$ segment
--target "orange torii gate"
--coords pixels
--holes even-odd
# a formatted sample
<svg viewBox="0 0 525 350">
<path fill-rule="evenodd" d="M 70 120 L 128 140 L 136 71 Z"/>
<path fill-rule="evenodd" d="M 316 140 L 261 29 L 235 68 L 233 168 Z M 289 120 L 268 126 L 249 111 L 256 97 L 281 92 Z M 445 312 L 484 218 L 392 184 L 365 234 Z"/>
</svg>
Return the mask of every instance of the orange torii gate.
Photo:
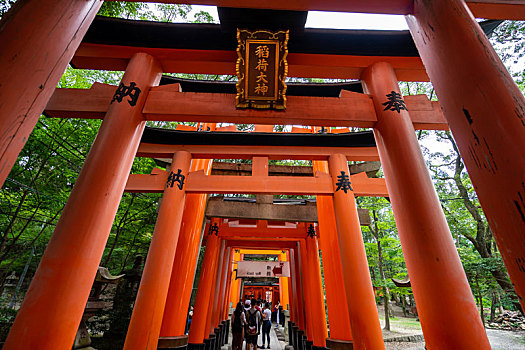
<svg viewBox="0 0 525 350">
<path fill-rule="evenodd" d="M 338 177 L 349 173 L 346 159 L 361 160 L 378 160 L 375 147 L 320 147 L 318 142 L 315 147 L 271 146 L 267 144 L 262 147 L 258 145 L 238 147 L 226 145 L 210 145 L 210 138 L 224 133 L 191 133 L 191 138 L 181 146 L 166 144 L 156 145 L 145 142 L 138 148 L 137 156 L 164 157 L 173 155 L 172 167 L 178 169 L 178 173 L 170 175 L 187 178 L 184 191 L 177 191 L 177 185 L 166 188 L 166 180 L 170 178 L 168 173 L 160 173 L 149 175 L 132 175 L 129 180 L 129 189 L 133 189 L 133 182 L 142 182 L 141 186 L 149 186 L 151 191 L 165 190 L 164 209 L 170 202 L 173 208 L 160 211 L 156 228 L 161 232 L 164 224 L 169 222 L 170 230 L 178 230 L 177 225 L 182 215 L 181 192 L 197 193 L 312 194 L 333 196 L 336 226 L 339 237 L 339 248 L 345 252 L 341 257 L 347 297 L 349 316 L 354 344 L 358 346 L 383 347 L 378 318 L 370 315 L 377 314 L 357 215 L 337 215 L 337 212 L 355 212 L 355 203 L 352 191 L 345 193 L 341 191 L 334 192 Z M 162 273 L 158 268 L 169 266 L 175 252 L 174 248 L 166 255 L 165 246 L 172 246 L 176 240 L 172 235 L 154 234 L 149 255 L 156 257 L 146 263 L 145 275 L 153 268 L 152 276 L 164 276 L 142 283 L 128 334 L 126 349 L 139 343 L 151 347 L 157 346 L 157 340 L 160 330 L 163 299 L 155 297 L 160 293 L 168 293 L 167 287 L 169 272 Z M 250 158 L 255 156 L 254 173 L 264 173 L 261 167 L 265 158 L 278 159 L 304 159 L 329 161 L 331 177 L 318 171 L 315 177 L 299 179 L 277 178 L 258 175 L 250 177 L 208 176 L 198 172 L 188 173 L 190 158 Z M 473 302 L 463 304 L 462 316 L 454 318 L 463 326 L 461 336 L 472 331 L 479 336 L 480 322 L 472 322 L 472 314 L 477 313 Z M 453 264 L 444 271 L 462 269 L 456 255 L 456 259 L 443 262 Z M 403 111 L 393 120 L 404 121 L 411 126 L 407 113 Z M 435 318 L 442 317 L 442 312 L 435 313 L 429 308 L 430 323 L 436 322 Z M 468 292 L 466 279 L 463 274 L 464 299 L 472 298 Z M 192 142 L 200 135 L 206 135 L 206 142 L 199 144 Z M 415 136 L 407 128 L 402 137 L 415 140 Z M 370 193 L 375 184 L 367 183 L 362 194 Z M 439 206 L 436 198 L 429 211 L 434 215 Z M 329 136 L 335 139 L 344 135 L 316 135 L 310 136 L 318 139 Z M 353 184 L 356 192 L 361 190 L 359 180 L 357 176 Z M 415 285 L 418 275 L 409 269 L 420 263 L 408 267 Z M 456 254 L 451 238 L 447 253 Z M 17 321 L 24 324 L 24 307 Z M 436 245 L 431 235 L 428 247 L 433 249 Z M 313 328 L 307 324 L 299 324 L 303 330 Z M 428 230 L 426 221 L 419 229 L 423 231 Z M 142 321 L 150 320 L 149 327 L 144 327 Z M 422 261 L 431 257 L 427 255 L 417 257 Z M 459 334 L 452 341 L 461 340 Z M 423 284 L 431 282 L 420 278 Z M 426 171 L 420 175 L 428 178 Z M 448 271 L 443 278 L 448 281 Z M 257 133 L 248 136 L 255 139 Z M 292 137 L 298 134 L 290 134 L 285 137 Z M 486 342 L 486 338 L 481 338 L 480 342 Z M 165 287 L 159 289 L 159 282 Z M 440 335 L 435 333 L 437 342 Z M 388 88 L 398 89 L 393 85 Z M 405 251 L 406 256 L 412 251 Z M 299 135 L 302 139 L 308 136 Z M 196 341 L 201 341 L 199 335 Z"/>
<path fill-rule="evenodd" d="M 307 9 L 405 14 L 420 57 L 354 56 L 290 53 L 290 73 L 301 77 L 342 78 L 361 78 L 365 87 L 366 96 L 342 96 L 339 100 L 323 101 L 323 108 L 312 109 L 312 99 L 291 99 L 290 114 L 228 112 L 220 114 L 224 121 L 246 117 L 243 122 L 277 124 L 280 116 L 288 115 L 290 122 L 308 125 L 368 126 L 373 127 L 395 216 L 427 343 L 432 347 L 489 348 L 458 258 L 413 132 L 418 123 L 407 98 L 408 111 L 383 110 L 383 102 L 388 94 L 399 94 L 398 80 L 432 80 L 448 123 L 456 139 L 522 305 L 525 291 L 524 257 L 525 199 L 524 121 L 525 100 L 474 19 L 472 13 L 489 18 L 525 18 L 525 5 L 522 0 L 475 1 L 451 0 L 440 1 L 400 0 L 355 1 L 343 4 L 337 1 L 315 1 L 306 5 L 271 0 L 252 5 L 261 8 L 297 10 Z M 199 110 L 205 102 L 217 107 L 214 101 L 202 99 L 186 106 L 175 93 L 163 87 L 155 88 L 163 71 L 221 74 L 232 73 L 232 52 L 217 50 L 177 50 L 136 47 L 108 47 L 80 42 L 101 3 L 96 1 L 54 0 L 20 0 L 1 23 L 0 34 L 3 50 L 0 65 L 6 73 L 0 82 L 0 111 L 2 115 L 0 146 L 0 181 L 4 180 L 70 58 L 79 68 L 126 69 L 122 82 L 126 87 L 133 83 L 143 91 L 134 104 L 102 102 L 103 123 L 42 260 L 6 343 L 5 349 L 34 347 L 53 349 L 70 347 L 78 324 L 147 119 L 208 121 L 219 109 Z M 356 218 L 336 214 L 354 206 L 353 194 L 332 191 L 339 171 L 348 171 L 344 152 L 317 148 L 310 160 L 327 161 L 331 176 L 322 175 L 301 182 L 303 192 L 332 197 L 340 249 L 357 240 Z M 215 154 L 213 149 L 202 145 L 188 150 L 184 147 L 145 148 L 140 151 L 174 155 L 173 162 L 185 177 L 189 173 L 191 157 L 206 158 Z M 186 192 L 170 186 L 163 195 L 174 207 L 164 210 L 157 231 L 168 230 L 161 224 L 172 219 L 174 232 L 179 232 Z M 383 347 L 377 341 L 377 327 L 367 327 L 356 318 L 349 317 L 356 347 Z M 171 111 L 156 108 L 147 95 L 170 94 L 189 110 L 169 119 Z M 341 256 L 350 313 L 352 298 L 358 298 L 347 285 L 362 275 L 349 267 L 359 256 L 359 251 Z M 232 191 L 232 185 L 216 181 L 211 186 L 203 182 L 207 176 L 196 174 L 191 192 L 196 194 L 214 190 Z M 281 191 L 289 185 L 260 177 L 266 184 L 257 186 L 256 192 L 246 183 L 240 183 L 248 193 L 301 193 Z M 305 153 L 296 155 L 291 148 L 269 154 L 264 147 L 249 147 L 252 155 L 301 159 Z M 170 254 L 153 256 L 147 264 L 149 270 L 173 261 Z M 175 236 L 155 234 L 150 250 L 159 250 L 158 241 L 177 242 Z M 237 0 L 219 2 L 226 6 L 247 6 Z M 364 149 L 359 156 L 362 160 L 378 157 Z M 439 109 L 424 107 L 423 114 L 440 115 Z M 236 156 L 228 147 L 218 147 L 222 155 Z M 156 317 L 164 311 L 156 304 L 150 309 Z M 40 338 L 50 326 L 54 332 L 45 339 Z M 132 334 L 142 340 L 149 329 Z M 141 295 L 157 291 L 142 287 Z M 339 105 L 336 110 L 326 109 L 332 102 Z M 65 263 L 71 267 L 69 273 L 60 269 Z M 157 346 L 156 339 L 150 339 L 148 347 Z M 360 113 L 347 112 L 354 105 Z M 169 277 L 163 277 L 162 283 L 169 284 Z M 435 291 L 436 285 L 449 289 Z M 218 4 L 212 0 L 200 3 Z M 453 317 L 442 310 L 451 310 Z"/>
<path fill-rule="evenodd" d="M 171 136 L 160 130 L 148 129 L 149 136 L 145 135 L 137 155 L 162 158 L 174 153 L 181 153 L 180 146 L 195 157 L 222 158 L 253 158 L 252 177 L 205 175 L 198 172 L 188 173 L 184 180 L 185 191 L 189 193 L 196 192 L 202 193 L 307 194 L 334 194 L 333 180 L 338 176 L 331 177 L 319 172 L 313 178 L 281 177 L 268 176 L 268 157 L 278 159 L 282 157 L 325 159 L 334 151 L 343 152 L 345 159 L 377 160 L 373 147 L 338 147 L 334 145 L 325 148 L 302 146 L 266 146 L 264 150 L 257 146 L 234 146 L 217 144 L 212 138 L 216 137 L 218 142 L 237 137 L 260 139 L 261 133 L 252 133 L 245 135 L 241 133 L 191 133 L 187 131 L 174 131 L 176 137 Z M 169 171 L 155 170 L 149 175 L 131 174 L 126 187 L 128 191 L 160 192 L 166 190 L 166 183 L 174 173 L 174 162 Z M 218 241 L 212 239 L 208 256 L 204 258 L 202 284 L 201 293 L 197 295 L 196 305 L 204 304 L 210 294 L 212 286 L 217 284 L 213 279 L 218 277 L 212 272 L 218 268 L 214 264 L 222 259 L 219 254 L 225 254 Z M 369 179 L 364 173 L 350 176 L 354 194 L 361 195 L 387 196 L 384 179 Z M 213 331 L 218 323 L 210 319 L 198 321 L 192 320 L 189 341 L 192 346 L 205 345 L 204 340 L 213 342 Z M 309 137 L 317 139 L 328 137 L 334 140 L 345 138 L 345 134 L 324 135 L 308 134 L 276 134 L 278 138 L 304 138 Z M 307 335 L 316 347 L 324 347 L 326 336 L 318 334 L 314 337 L 311 333 L 323 328 L 310 327 Z M 159 133 L 166 134 L 161 139 L 175 139 L 183 142 L 184 146 L 147 143 L 150 137 L 159 141 Z M 361 312 L 363 308 L 354 308 L 354 317 L 357 323 L 374 321 L 374 317 L 370 318 Z M 360 240 L 363 249 L 356 207 L 354 203 L 353 209 L 357 225 L 357 234 L 354 238 Z M 367 146 L 371 146 L 366 139 L 366 133 L 348 135 L 347 137 L 356 137 Z M 145 329 L 139 321 L 136 326 L 132 322 L 128 333 L 137 334 L 132 329 Z M 254 234 L 243 229 L 245 233 L 236 232 L 238 241 L 244 235 Z M 353 286 L 363 286 L 371 292 L 372 288 L 370 280 L 368 284 L 358 284 Z M 368 270 L 362 262 L 352 261 L 355 266 L 361 265 L 368 275 Z M 264 244 L 265 239 L 258 235 L 258 245 Z M 309 244 L 301 249 L 318 250 Z M 256 230 L 264 233 L 269 228 L 257 227 Z M 197 139 L 201 137 L 206 137 L 206 146 Z M 369 295 L 370 304 L 375 311 L 375 303 Z M 133 319 L 150 319 L 144 315 L 138 316 Z M 207 315 L 216 315 L 216 311 L 208 310 Z M 319 294 L 311 299 L 322 299 Z M 364 258 L 364 248 L 359 258 Z M 309 300 L 309 304 L 315 305 L 314 300 Z M 286 237 L 281 237 L 280 241 L 287 241 Z M 267 157 L 260 157 L 262 151 Z M 254 241 L 249 236 L 246 241 Z M 166 336 L 176 336 L 176 334 L 166 334 Z M 163 201 L 162 206 L 170 205 Z M 347 164 L 345 174 L 349 173 Z M 188 136 L 187 141 L 180 139 Z M 383 342 L 380 337 L 375 340 Z M 133 344 L 138 342 L 134 337 Z M 358 247 L 360 243 L 352 243 Z M 311 266 L 319 266 L 317 262 Z M 246 145 L 246 140 L 241 142 Z"/>
</svg>

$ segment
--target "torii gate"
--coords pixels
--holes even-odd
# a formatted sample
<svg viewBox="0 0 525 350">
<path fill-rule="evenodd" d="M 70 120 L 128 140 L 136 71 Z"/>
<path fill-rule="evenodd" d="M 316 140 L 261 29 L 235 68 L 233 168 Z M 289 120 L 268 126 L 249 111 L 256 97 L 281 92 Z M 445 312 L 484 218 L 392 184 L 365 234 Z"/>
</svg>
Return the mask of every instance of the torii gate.
<svg viewBox="0 0 525 350">
<path fill-rule="evenodd" d="M 524 256 L 525 198 L 524 120 L 525 100 L 472 16 L 471 11 L 488 18 L 525 18 L 524 1 L 427 1 L 417 0 L 345 2 L 330 1 L 302 6 L 270 0 L 253 6 L 298 10 L 310 9 L 405 14 L 422 60 L 353 57 L 341 68 L 350 77 L 361 78 L 368 96 L 364 98 L 354 96 L 352 101 L 359 102 L 368 126 L 373 126 L 392 204 L 427 343 L 431 346 L 489 348 L 471 296 L 457 255 L 413 132 L 414 125 L 408 111 L 384 111 L 382 103 L 388 94 L 399 93 L 398 78 L 421 79 L 426 69 L 436 89 L 446 119 L 456 139 L 522 305 L 525 292 Z M 139 143 L 150 110 L 155 108 L 147 93 L 153 97 L 161 72 L 176 69 L 178 61 L 189 60 L 183 70 L 203 68 L 198 55 L 174 58 L 162 51 L 137 48 L 116 59 L 89 45 L 82 47 L 78 54 L 96 55 L 82 61 L 100 65 L 111 64 L 127 70 L 121 82 L 127 86 L 133 81 L 142 91 L 135 104 L 103 102 L 104 121 L 47 249 L 6 343 L 5 349 L 33 347 L 48 349 L 67 348 L 71 344 Z M 100 1 L 52 0 L 19 2 L 1 23 L 0 41 L 4 44 L 0 64 L 5 73 L 0 82 L 2 146 L 0 169 L 4 180 L 65 67 L 69 62 L 100 5 Z M 316 152 L 314 160 L 329 160 L 330 176 L 302 183 L 316 186 L 306 193 L 330 195 L 331 184 L 339 239 L 352 237 L 348 230 L 357 220 L 336 214 L 356 204 L 333 188 L 338 171 L 348 171 L 344 154 Z M 310 70 L 313 63 L 298 53 L 297 64 L 289 69 L 307 77 L 307 72 L 324 77 L 340 77 L 329 56 L 318 57 L 319 68 Z M 287 114 L 296 123 L 326 126 L 335 125 L 351 126 L 355 122 L 364 122 L 357 114 L 331 119 L 320 118 L 311 109 L 301 121 L 295 112 Z M 382 347 L 375 342 L 377 327 L 364 327 L 350 319 L 356 346 Z M 226 59 L 230 53 L 212 53 L 216 64 L 206 64 L 206 73 L 231 72 Z M 191 155 L 183 147 L 173 160 L 183 176 L 188 172 Z M 180 220 L 185 192 L 170 188 L 164 198 L 179 203 L 175 222 Z M 428 298 L 433 292 L 428 275 L 439 285 L 451 284 L 458 288 L 437 298 Z M 246 122 L 276 124 L 276 115 L 251 117 L 245 112 Z M 177 119 L 208 121 L 209 115 L 197 110 Z M 199 182 L 204 176 L 195 176 L 194 194 L 211 188 Z M 193 156 L 205 158 L 212 150 L 197 146 Z M 49 326 L 56 332 L 43 341 L 40 337 Z M 231 186 L 215 183 L 213 190 L 231 191 Z M 346 284 L 353 278 L 343 262 L 343 271 Z M 269 181 L 273 191 L 281 191 L 285 186 Z M 169 113 L 165 110 L 155 112 L 163 121 Z M 69 263 L 71 273 L 64 273 L 59 267 Z M 456 318 L 440 311 L 454 308 Z M 322 114 L 341 116 L 340 109 Z M 230 0 L 228 6 L 242 6 L 241 2 Z M 255 155 L 268 156 L 265 152 L 254 148 Z M 237 113 L 230 110 L 231 118 L 239 118 Z M 297 102 L 307 112 L 310 106 Z M 39 23 L 37 28 L 24 23 Z M 407 212 L 419 214 L 408 218 Z"/>
</svg>

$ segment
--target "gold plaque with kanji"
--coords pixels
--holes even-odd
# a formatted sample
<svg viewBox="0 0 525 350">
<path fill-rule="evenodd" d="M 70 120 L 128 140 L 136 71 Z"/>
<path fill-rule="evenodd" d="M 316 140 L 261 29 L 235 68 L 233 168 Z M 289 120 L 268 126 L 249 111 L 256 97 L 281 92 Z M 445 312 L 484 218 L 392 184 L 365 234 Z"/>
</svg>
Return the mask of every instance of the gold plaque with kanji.
<svg viewBox="0 0 525 350">
<path fill-rule="evenodd" d="M 236 108 L 277 109 L 286 109 L 286 85 L 285 81 L 288 69 L 286 58 L 288 53 L 287 44 L 289 35 L 287 31 L 270 32 L 261 30 L 253 31 L 238 29 L 237 34 L 238 45 L 237 50 L 238 57 L 236 67 L 238 79 L 237 86 Z"/>
</svg>

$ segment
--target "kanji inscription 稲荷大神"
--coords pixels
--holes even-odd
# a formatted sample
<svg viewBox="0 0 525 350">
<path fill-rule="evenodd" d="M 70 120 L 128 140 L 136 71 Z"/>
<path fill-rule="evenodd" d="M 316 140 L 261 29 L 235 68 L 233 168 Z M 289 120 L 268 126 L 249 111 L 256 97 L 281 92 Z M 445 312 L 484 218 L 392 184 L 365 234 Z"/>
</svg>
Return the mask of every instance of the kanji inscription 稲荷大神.
<svg viewBox="0 0 525 350">
<path fill-rule="evenodd" d="M 236 70 L 239 79 L 236 85 L 237 89 L 236 104 L 236 108 L 279 109 L 286 109 L 286 86 L 285 81 L 287 74 L 287 60 L 286 62 L 287 51 L 288 31 L 271 32 L 262 30 L 258 31 L 251 31 L 239 29 L 237 33 L 238 45 L 237 51 L 238 55 Z"/>
</svg>

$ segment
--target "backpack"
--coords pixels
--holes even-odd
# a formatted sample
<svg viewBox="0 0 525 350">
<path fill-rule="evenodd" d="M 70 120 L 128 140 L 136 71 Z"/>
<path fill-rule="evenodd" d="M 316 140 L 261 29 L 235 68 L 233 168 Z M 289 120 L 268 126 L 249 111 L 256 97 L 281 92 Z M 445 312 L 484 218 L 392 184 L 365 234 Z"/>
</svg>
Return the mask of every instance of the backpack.
<svg viewBox="0 0 525 350">
<path fill-rule="evenodd" d="M 234 321 L 232 325 L 232 332 L 238 333 L 242 332 L 243 328 L 241 322 L 241 311 L 239 314 L 235 313 L 235 316 Z"/>
<path fill-rule="evenodd" d="M 247 311 L 248 317 L 248 321 L 247 334 L 250 335 L 257 335 L 257 315 L 258 311 L 256 310 L 252 314 L 251 310 L 249 310 Z"/>
</svg>

